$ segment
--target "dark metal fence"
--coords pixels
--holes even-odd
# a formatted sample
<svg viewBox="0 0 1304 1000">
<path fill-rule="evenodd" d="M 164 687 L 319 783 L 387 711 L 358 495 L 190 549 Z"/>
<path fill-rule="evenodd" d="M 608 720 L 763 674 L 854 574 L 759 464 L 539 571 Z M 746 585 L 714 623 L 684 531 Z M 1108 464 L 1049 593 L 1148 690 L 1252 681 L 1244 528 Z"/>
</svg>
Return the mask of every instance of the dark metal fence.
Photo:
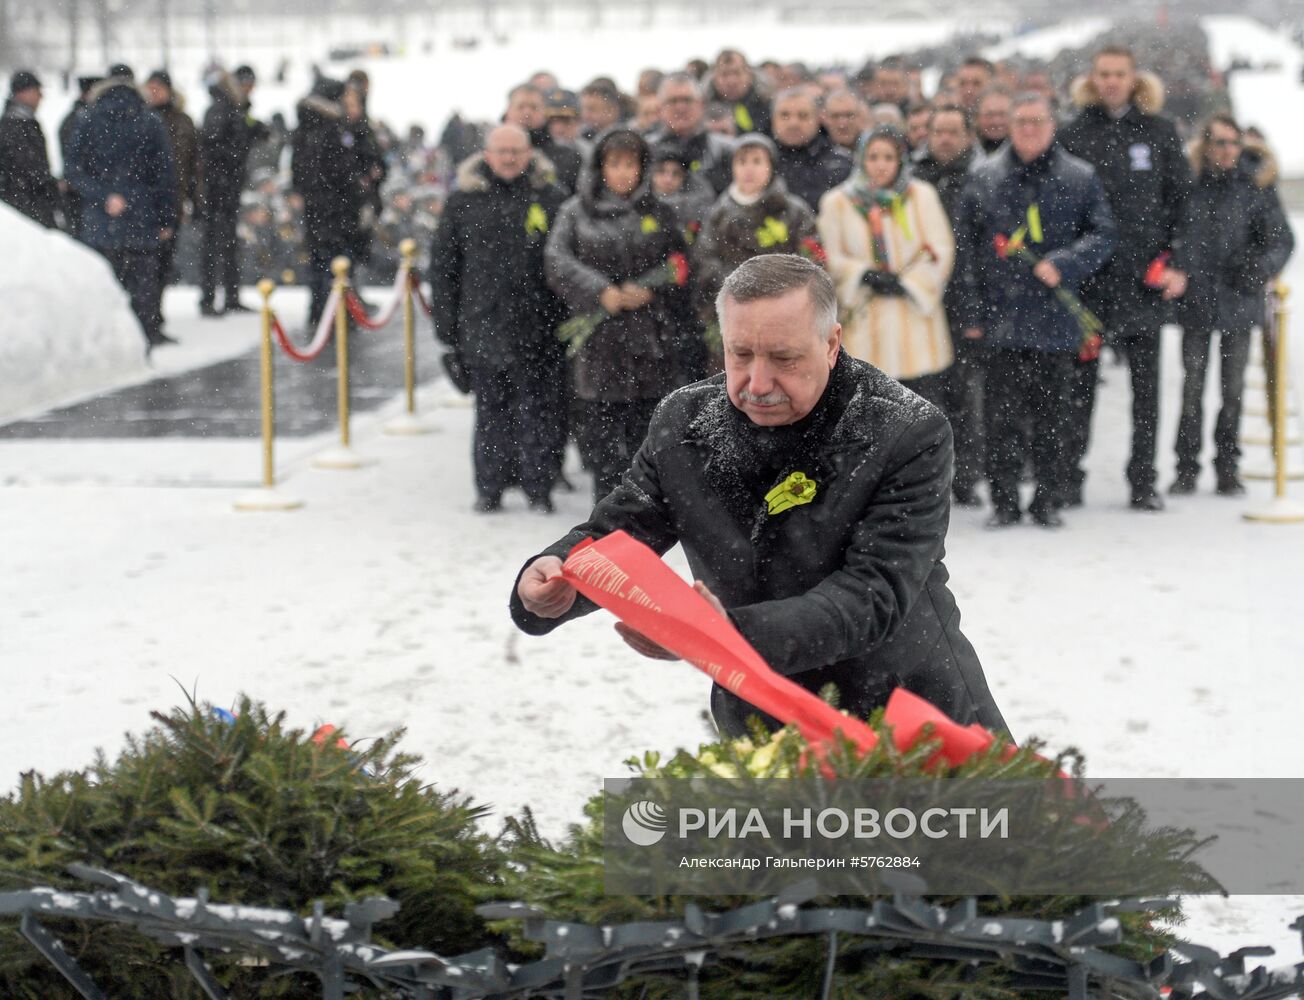
<svg viewBox="0 0 1304 1000">
<path fill-rule="evenodd" d="M 177 898 L 110 872 L 72 865 L 70 873 L 98 888 L 80 892 L 43 888 L 0 894 L 0 917 L 20 917 L 22 935 L 88 1000 L 107 997 L 41 922 L 42 918 L 118 922 L 181 952 L 180 959 L 211 1000 L 227 997 L 204 958 L 205 951 L 243 956 L 275 972 L 305 972 L 321 980 L 323 1000 L 339 1000 L 360 985 L 412 1000 L 504 1000 L 529 997 L 575 1000 L 601 996 L 617 984 L 653 974 L 682 976 L 686 996 L 696 1000 L 700 971 L 718 962 L 722 949 L 749 942 L 796 936 L 820 937 L 827 945 L 828 963 L 814 996 L 829 998 L 836 983 L 838 940 L 853 937 L 902 958 L 1005 967 L 1010 987 L 1084 1000 L 1090 997 L 1255 1000 L 1304 996 L 1304 962 L 1271 971 L 1247 966 L 1247 960 L 1273 954 L 1270 948 L 1243 948 L 1226 955 L 1188 942 L 1143 964 L 1103 950 L 1123 940 L 1119 912 L 1155 912 L 1173 904 L 1171 900 L 1124 900 L 1088 906 L 1069 919 L 1050 921 L 980 916 L 974 897 L 945 908 L 905 893 L 863 908 L 817 908 L 804 906 L 820 892 L 815 881 L 800 882 L 779 896 L 722 913 L 708 913 L 689 902 L 681 919 L 595 926 L 557 921 L 522 903 L 493 903 L 478 910 L 486 919 L 523 921 L 524 936 L 545 946 L 544 958 L 524 965 L 509 965 L 492 949 L 448 957 L 420 950 L 389 950 L 371 943 L 372 926 L 397 912 L 397 903 L 379 898 L 345 906 L 342 918 L 327 917 L 320 902 L 308 918 L 276 909 L 214 903 L 202 892 L 195 898 Z M 1304 935 L 1304 915 L 1291 926 Z"/>
</svg>

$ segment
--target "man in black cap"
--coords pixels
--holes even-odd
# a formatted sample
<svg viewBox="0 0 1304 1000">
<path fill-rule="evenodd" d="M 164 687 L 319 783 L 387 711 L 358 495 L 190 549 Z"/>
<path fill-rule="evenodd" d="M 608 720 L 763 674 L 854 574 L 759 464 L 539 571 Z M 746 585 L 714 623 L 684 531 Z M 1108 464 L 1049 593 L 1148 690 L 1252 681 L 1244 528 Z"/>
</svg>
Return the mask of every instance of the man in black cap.
<svg viewBox="0 0 1304 1000">
<path fill-rule="evenodd" d="M 42 97 L 41 82 L 31 71 L 18 71 L 10 80 L 10 94 L 0 121 L 0 199 L 47 228 L 54 228 L 58 194 L 57 183 L 51 175 L 44 134 L 35 114 Z"/>
<path fill-rule="evenodd" d="M 201 314 L 210 317 L 222 314 L 215 306 L 216 289 L 220 280 L 224 288 L 223 312 L 251 311 L 239 301 L 240 273 L 236 226 L 249 153 L 254 143 L 267 134 L 266 126 L 255 120 L 250 112 L 250 97 L 256 81 L 253 69 L 241 65 L 231 75 L 218 70 L 208 81 L 212 103 L 205 115 L 200 132 L 201 194 L 204 221 L 203 260 L 200 305 Z"/>
<path fill-rule="evenodd" d="M 159 69 L 147 77 L 144 93 L 148 104 L 163 121 L 169 136 L 175 180 L 173 224 L 162 232 L 159 245 L 158 301 L 156 311 L 160 328 L 162 324 L 162 291 L 170 281 L 178 231 L 183 222 L 192 212 L 196 200 L 199 175 L 198 135 L 194 122 L 177 104 L 169 72 Z"/>
</svg>

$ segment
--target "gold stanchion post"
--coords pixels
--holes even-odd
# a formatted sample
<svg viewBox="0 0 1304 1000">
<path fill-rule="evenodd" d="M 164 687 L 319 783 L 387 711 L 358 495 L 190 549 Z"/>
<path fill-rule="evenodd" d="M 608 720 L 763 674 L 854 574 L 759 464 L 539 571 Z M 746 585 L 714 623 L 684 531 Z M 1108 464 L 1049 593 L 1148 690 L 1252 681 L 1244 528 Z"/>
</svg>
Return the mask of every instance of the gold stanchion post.
<svg viewBox="0 0 1304 1000">
<path fill-rule="evenodd" d="M 337 301 L 335 320 L 336 354 L 338 394 L 338 416 L 340 428 L 340 445 L 315 458 L 313 463 L 316 467 L 335 469 L 356 469 L 364 464 L 351 448 L 350 421 L 348 329 L 349 318 L 347 304 L 350 263 L 348 257 L 338 256 L 331 263 L 331 269 L 335 277 L 334 285 Z"/>
<path fill-rule="evenodd" d="M 1266 523 L 1304 523 L 1304 505 L 1287 498 L 1288 458 L 1287 433 L 1288 353 L 1288 313 L 1286 304 L 1289 294 L 1288 286 L 1279 283 L 1277 296 L 1276 321 L 1276 339 L 1273 363 L 1273 377 L 1269 380 L 1273 387 L 1272 410 L 1274 416 L 1272 432 L 1275 473 L 1275 495 L 1270 504 L 1259 510 L 1247 512 L 1244 516 L 1247 520 Z"/>
<path fill-rule="evenodd" d="M 415 260 L 417 248 L 415 240 L 407 238 L 400 243 L 399 247 L 408 281 L 403 287 L 403 310 L 404 324 L 406 413 L 387 421 L 384 427 L 386 433 L 400 435 L 416 435 L 430 432 L 434 429 L 420 421 L 416 414 L 415 390 L 416 386 L 415 329 L 415 292 L 410 283 L 414 274 Z"/>
<path fill-rule="evenodd" d="M 260 363 L 261 385 L 262 462 L 263 487 L 236 500 L 235 509 L 242 511 L 271 510 L 292 510 L 302 506 L 302 502 L 277 492 L 275 481 L 274 448 L 274 394 L 272 333 L 273 315 L 270 302 L 275 286 L 270 279 L 262 279 L 257 286 L 262 299 Z"/>
</svg>

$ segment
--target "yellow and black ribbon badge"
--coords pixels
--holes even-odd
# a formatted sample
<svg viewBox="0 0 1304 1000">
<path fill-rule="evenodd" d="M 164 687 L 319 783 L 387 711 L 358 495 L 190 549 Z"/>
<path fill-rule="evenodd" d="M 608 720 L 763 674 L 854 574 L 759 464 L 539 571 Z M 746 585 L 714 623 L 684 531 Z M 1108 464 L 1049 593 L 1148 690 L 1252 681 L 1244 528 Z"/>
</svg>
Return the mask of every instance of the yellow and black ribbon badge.
<svg viewBox="0 0 1304 1000">
<path fill-rule="evenodd" d="M 546 212 L 540 204 L 532 202 L 527 211 L 525 229 L 527 234 L 537 233 L 546 234 L 549 228 Z"/>
<path fill-rule="evenodd" d="M 761 227 L 754 232 L 759 246 L 763 248 L 767 248 L 786 243 L 789 237 L 789 229 L 783 221 L 767 216 Z"/>
<path fill-rule="evenodd" d="M 817 484 L 801 472 L 793 472 L 784 481 L 767 493 L 765 498 L 768 506 L 768 514 L 773 515 L 781 513 L 793 507 L 811 503 L 816 494 Z"/>
</svg>

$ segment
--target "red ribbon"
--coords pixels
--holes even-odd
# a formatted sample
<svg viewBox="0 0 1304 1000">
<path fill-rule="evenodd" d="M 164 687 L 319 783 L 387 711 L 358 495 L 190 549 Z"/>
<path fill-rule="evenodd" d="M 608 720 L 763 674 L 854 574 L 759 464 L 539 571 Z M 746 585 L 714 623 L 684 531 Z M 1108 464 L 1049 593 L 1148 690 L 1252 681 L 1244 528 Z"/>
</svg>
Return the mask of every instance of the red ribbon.
<svg viewBox="0 0 1304 1000">
<path fill-rule="evenodd" d="M 409 272 L 411 288 L 423 310 L 427 316 L 431 316 L 433 312 L 432 306 L 426 299 L 422 290 L 420 280 L 415 272 Z"/>
<path fill-rule="evenodd" d="M 806 689 L 771 669 L 735 627 L 646 546 L 621 530 L 596 541 L 588 539 L 574 547 L 563 565 L 562 576 L 583 595 L 605 608 L 642 635 L 698 667 L 731 692 L 783 722 L 793 724 L 821 759 L 839 730 L 864 753 L 877 745 L 877 734 L 864 722 L 842 714 Z M 927 701 L 901 687 L 890 695 L 885 712 L 885 723 L 892 728 L 894 745 L 903 752 L 915 744 L 926 725 L 933 725 L 932 738 L 941 740 L 941 747 L 930 763 L 942 760 L 953 766 L 990 747 L 996 737 L 980 725 L 961 726 Z"/>
<path fill-rule="evenodd" d="M 327 337 L 314 349 L 302 351 L 295 347 L 277 317 L 273 315 L 271 320 L 273 333 L 279 345 L 284 352 L 295 361 L 304 362 L 310 362 L 320 355 L 332 338 Z"/>
<path fill-rule="evenodd" d="M 376 323 L 371 320 L 364 305 L 351 290 L 346 293 L 346 302 L 349 313 L 355 322 L 364 329 L 373 331 L 381 329 L 384 324 Z"/>
<path fill-rule="evenodd" d="M 829 744 L 838 729 L 865 751 L 877 744 L 876 734 L 864 723 L 844 715 L 803 688 L 772 670 L 729 621 L 721 616 L 650 549 L 621 530 L 597 541 L 587 540 L 574 547 L 563 565 L 563 577 L 585 596 L 610 611 L 636 631 L 699 668 L 732 693 L 786 723 L 793 723 L 811 745 Z"/>
</svg>

